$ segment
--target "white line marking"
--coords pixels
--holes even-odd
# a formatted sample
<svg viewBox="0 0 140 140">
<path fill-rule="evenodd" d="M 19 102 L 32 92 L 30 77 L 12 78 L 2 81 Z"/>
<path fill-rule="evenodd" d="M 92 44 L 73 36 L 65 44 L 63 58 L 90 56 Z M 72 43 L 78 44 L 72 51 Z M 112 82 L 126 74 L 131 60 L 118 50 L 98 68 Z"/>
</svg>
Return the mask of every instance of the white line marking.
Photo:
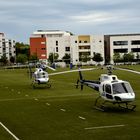
<svg viewBox="0 0 140 140">
<path fill-rule="evenodd" d="M 67 110 L 63 109 L 59 109 L 64 112 Z"/>
<path fill-rule="evenodd" d="M 0 124 L 11 136 L 12 134 L 12 136 L 15 140 L 19 140 L 19 138 L 18 138 L 5 126 L 1 121 Z"/>
<path fill-rule="evenodd" d="M 84 120 L 87 119 L 81 116 L 78 116 L 80 119 Z"/>
<path fill-rule="evenodd" d="M 36 101 L 38 101 L 38 99 L 36 98 L 33 99 Z"/>
<path fill-rule="evenodd" d="M 86 130 L 98 129 L 109 128 L 122 127 L 126 126 L 124 125 L 113 125 L 109 126 L 103 126 L 95 127 L 83 128 Z"/>
<path fill-rule="evenodd" d="M 47 102 L 46 105 L 50 106 L 49 102 L 48 104 Z"/>
<path fill-rule="evenodd" d="M 79 96 L 83 98 L 87 98 L 92 95 L 84 94 L 83 93 L 82 97 L 80 93 L 77 94 L 73 95 L 69 95 L 55 96 L 41 97 L 38 99 L 50 99 L 48 100 L 58 99 L 58 100 L 62 98 L 62 99 L 68 97 L 78 97 L 79 99 Z M 12 98 L 6 99 L 0 99 L 0 102 L 15 101 L 28 100 L 32 100 L 33 99 L 31 96 L 30 98 L 26 99 L 28 98 L 18 98 L 10 99 Z M 72 100 L 69 98 L 65 99 L 68 100 Z M 25 95 L 27 97 L 30 95 Z M 96 93 L 94 94 L 99 94 L 97 93 Z"/>
</svg>

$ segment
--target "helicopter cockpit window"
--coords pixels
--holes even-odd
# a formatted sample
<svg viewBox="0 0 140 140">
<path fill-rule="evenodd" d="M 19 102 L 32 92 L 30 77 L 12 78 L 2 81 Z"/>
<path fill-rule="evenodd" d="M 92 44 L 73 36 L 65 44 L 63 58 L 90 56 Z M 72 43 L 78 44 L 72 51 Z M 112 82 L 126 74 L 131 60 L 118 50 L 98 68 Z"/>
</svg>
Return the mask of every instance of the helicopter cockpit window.
<svg viewBox="0 0 140 140">
<path fill-rule="evenodd" d="M 106 92 L 111 94 L 111 86 L 109 85 L 105 85 L 105 90 Z"/>
<path fill-rule="evenodd" d="M 129 83 L 128 83 L 122 82 L 124 83 L 116 83 L 112 85 L 114 95 L 115 94 L 128 93 L 132 93 L 133 91 Z"/>
</svg>

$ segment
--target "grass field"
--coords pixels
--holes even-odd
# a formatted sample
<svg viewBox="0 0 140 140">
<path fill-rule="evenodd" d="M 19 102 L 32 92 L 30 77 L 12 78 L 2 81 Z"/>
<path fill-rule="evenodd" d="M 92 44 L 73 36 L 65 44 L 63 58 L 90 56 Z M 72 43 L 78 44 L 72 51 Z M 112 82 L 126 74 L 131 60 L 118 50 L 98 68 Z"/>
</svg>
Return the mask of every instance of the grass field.
<svg viewBox="0 0 140 140">
<path fill-rule="evenodd" d="M 13 135 L 12 135 L 0 125 L 0 140 L 12 140 L 16 139 L 25 140 L 98 140 L 102 139 L 107 140 L 140 140 L 140 135 L 139 131 L 140 127 L 140 87 L 139 83 L 140 79 L 140 75 L 124 71 L 114 70 L 114 74 L 118 75 L 120 79 L 128 80 L 131 84 L 134 90 L 136 95 L 136 99 L 135 103 L 137 106 L 136 110 L 132 112 L 129 111 L 119 110 L 115 108 L 112 110 L 106 112 L 102 112 L 97 110 L 93 108 L 95 100 L 98 96 L 97 92 L 87 87 L 84 87 L 84 90 L 76 89 L 74 85 L 78 77 L 78 73 L 76 72 L 58 75 L 54 75 L 50 76 L 50 80 L 53 86 L 49 89 L 33 89 L 31 85 L 31 80 L 28 75 L 27 70 L 23 69 L 16 70 L 10 69 L 12 70 L 0 70 L 0 121 Z M 83 74 L 85 79 L 98 79 L 101 73 L 106 73 L 106 71 L 99 69 L 100 70 L 84 71 Z M 16 137 L 14 139 L 14 134 Z"/>
</svg>

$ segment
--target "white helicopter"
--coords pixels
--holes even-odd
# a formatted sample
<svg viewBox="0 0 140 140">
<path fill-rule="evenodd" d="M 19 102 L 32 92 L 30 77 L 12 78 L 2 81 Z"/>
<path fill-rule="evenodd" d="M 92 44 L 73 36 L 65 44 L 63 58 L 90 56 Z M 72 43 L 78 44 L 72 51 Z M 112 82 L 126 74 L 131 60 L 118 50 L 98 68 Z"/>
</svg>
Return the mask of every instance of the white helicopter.
<svg viewBox="0 0 140 140">
<path fill-rule="evenodd" d="M 32 76 L 33 78 L 32 84 L 33 88 L 40 87 L 42 85 L 43 85 L 48 88 L 52 87 L 51 86 L 51 83 L 49 81 L 48 71 L 47 73 L 45 70 L 47 66 L 49 69 L 56 70 L 52 68 L 47 65 L 40 65 L 38 69 L 37 67 L 36 70 L 33 74 Z"/>
<path fill-rule="evenodd" d="M 79 72 L 79 77 L 80 77 L 77 81 L 76 88 L 78 88 L 80 81 L 81 89 L 82 90 L 83 90 L 83 86 L 85 85 L 92 88 L 93 89 L 97 91 L 99 91 L 99 97 L 96 99 L 95 104 L 95 108 L 102 111 L 105 111 L 106 108 L 105 103 L 109 102 L 113 104 L 118 104 L 119 107 L 129 110 L 133 111 L 136 107 L 137 106 L 131 103 L 135 100 L 135 94 L 129 82 L 118 79 L 116 75 L 112 75 L 112 70 L 109 66 L 108 68 L 108 74 L 101 74 L 99 81 L 95 81 L 87 80 L 83 79 L 83 77 L 80 69 Z M 98 103 L 99 99 L 103 99 L 102 102 Z"/>
</svg>

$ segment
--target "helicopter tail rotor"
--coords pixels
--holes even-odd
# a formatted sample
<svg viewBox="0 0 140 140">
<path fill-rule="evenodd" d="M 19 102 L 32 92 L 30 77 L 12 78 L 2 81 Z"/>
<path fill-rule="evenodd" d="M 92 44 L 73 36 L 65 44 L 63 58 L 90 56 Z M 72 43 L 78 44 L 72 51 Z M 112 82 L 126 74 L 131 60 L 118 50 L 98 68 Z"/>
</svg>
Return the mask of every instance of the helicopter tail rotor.
<svg viewBox="0 0 140 140">
<path fill-rule="evenodd" d="M 82 82 L 83 82 L 83 78 L 80 68 L 79 71 L 79 77 L 76 83 L 76 88 L 80 87 L 79 86 L 79 82 L 80 82 L 80 86 L 81 90 L 83 90 L 83 86 L 84 86 Z"/>
</svg>

